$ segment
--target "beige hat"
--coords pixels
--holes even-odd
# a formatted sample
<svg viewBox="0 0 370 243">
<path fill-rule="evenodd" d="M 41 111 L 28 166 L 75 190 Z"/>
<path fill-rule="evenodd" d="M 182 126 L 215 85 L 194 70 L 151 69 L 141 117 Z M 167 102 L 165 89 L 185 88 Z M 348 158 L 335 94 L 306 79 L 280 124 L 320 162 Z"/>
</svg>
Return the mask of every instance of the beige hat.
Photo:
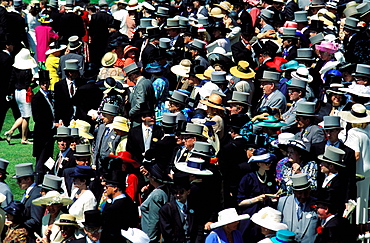
<svg viewBox="0 0 370 243">
<path fill-rule="evenodd" d="M 171 67 L 171 71 L 175 74 L 182 77 L 189 77 L 190 68 L 192 63 L 191 62 L 189 59 L 183 59 L 180 63 L 179 65 L 173 65 L 175 66 Z"/>
<path fill-rule="evenodd" d="M 37 64 L 35 60 L 31 55 L 29 50 L 23 47 L 15 57 L 13 67 L 23 70 L 30 69 L 37 67 Z"/>
<path fill-rule="evenodd" d="M 73 200 L 69 198 L 61 196 L 63 195 L 56 191 L 49 191 L 43 196 L 36 199 L 32 201 L 33 204 L 39 206 L 49 206 L 55 204 L 63 204 L 64 207 L 73 203 Z"/>
<path fill-rule="evenodd" d="M 222 2 L 218 4 L 214 4 L 214 6 L 218 7 L 226 11 L 231 12 L 230 5 L 230 3 L 226 2 Z"/>
<path fill-rule="evenodd" d="M 211 229 L 214 229 L 231 223 L 242 220 L 248 219 L 250 218 L 249 214 L 238 215 L 236 209 L 234 208 L 230 208 L 222 210 L 218 214 L 218 221 L 210 225 Z"/>
<path fill-rule="evenodd" d="M 61 226 L 62 225 L 67 225 L 74 226 L 78 227 L 78 224 L 77 224 L 75 216 L 74 216 L 70 214 L 62 214 L 57 222 L 55 222 L 55 225 Z"/>
<path fill-rule="evenodd" d="M 218 7 L 213 7 L 215 8 L 212 8 L 209 14 L 209 16 L 216 18 L 222 18 L 226 15 L 222 13 L 222 9 Z"/>
<path fill-rule="evenodd" d="M 103 57 L 101 61 L 101 64 L 105 67 L 109 67 L 113 65 L 114 65 L 117 60 L 118 57 L 116 53 L 112 52 L 107 52 Z"/>
<path fill-rule="evenodd" d="M 210 107 L 218 109 L 225 110 L 223 106 L 222 105 L 222 99 L 220 95 L 215 94 L 211 94 L 208 99 L 209 100 L 200 100 L 201 103 Z"/>
<path fill-rule="evenodd" d="M 79 119 L 75 121 L 74 124 L 71 122 L 70 126 L 68 127 L 73 128 L 78 128 L 79 133 L 79 137 L 80 136 L 87 139 L 94 139 L 94 136 L 89 132 L 91 127 L 91 125 L 87 122 Z M 72 123 L 73 125 L 71 126 Z"/>
<path fill-rule="evenodd" d="M 337 114 L 345 121 L 351 123 L 366 123 L 370 122 L 370 111 L 368 110 L 366 110 L 366 108 L 364 105 L 360 104 L 355 104 L 353 105 L 352 106 L 351 111 L 341 111 Z"/>
<path fill-rule="evenodd" d="M 270 207 L 265 207 L 261 209 L 256 213 L 252 215 L 251 220 L 256 224 L 263 227 L 273 231 L 283 230 L 287 230 L 288 228 L 287 224 L 281 223 L 282 215 L 283 214 L 279 211 Z"/>
<path fill-rule="evenodd" d="M 128 119 L 125 118 L 120 116 L 116 116 L 113 121 L 112 126 L 111 124 L 112 128 L 120 130 L 124 132 L 129 132 L 130 128 L 129 124 Z"/>
</svg>

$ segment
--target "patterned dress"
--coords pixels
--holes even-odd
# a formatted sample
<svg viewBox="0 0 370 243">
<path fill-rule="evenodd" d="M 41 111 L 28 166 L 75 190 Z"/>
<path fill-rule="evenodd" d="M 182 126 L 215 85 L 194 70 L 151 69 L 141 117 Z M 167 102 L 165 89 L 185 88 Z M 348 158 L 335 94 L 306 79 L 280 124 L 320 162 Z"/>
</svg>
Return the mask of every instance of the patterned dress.
<svg viewBox="0 0 370 243">
<path fill-rule="evenodd" d="M 17 226 L 12 226 L 7 229 L 5 240 L 4 238 L 3 243 L 26 243 L 28 242 L 27 237 L 28 233 L 26 229 L 20 225 L 15 225 Z"/>
<path fill-rule="evenodd" d="M 165 102 L 167 99 L 169 95 L 169 81 L 164 77 L 159 77 L 154 80 L 152 84 L 154 89 L 156 101 L 157 101 L 157 104 L 155 108 L 155 111 L 156 121 L 158 125 L 162 119 L 162 115 L 164 112 L 168 112 L 167 108 L 165 106 Z"/>
</svg>

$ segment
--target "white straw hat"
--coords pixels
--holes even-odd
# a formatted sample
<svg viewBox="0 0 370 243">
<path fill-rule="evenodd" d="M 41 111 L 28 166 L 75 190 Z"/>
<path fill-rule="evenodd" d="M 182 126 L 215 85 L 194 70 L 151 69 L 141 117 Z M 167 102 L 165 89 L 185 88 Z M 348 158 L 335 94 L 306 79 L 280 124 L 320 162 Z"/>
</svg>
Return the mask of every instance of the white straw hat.
<svg viewBox="0 0 370 243">
<path fill-rule="evenodd" d="M 286 224 L 282 223 L 281 222 L 282 215 L 280 211 L 277 210 L 270 207 L 264 207 L 256 213 L 252 215 L 251 220 L 258 225 L 273 231 L 283 230 L 287 230 L 288 228 Z"/>
<path fill-rule="evenodd" d="M 31 69 L 37 67 L 37 64 L 35 60 L 31 55 L 29 50 L 23 47 L 15 57 L 13 67 L 23 70 L 27 69 Z"/>
<path fill-rule="evenodd" d="M 218 214 L 218 221 L 210 225 L 210 228 L 213 229 L 229 224 L 238 221 L 248 219 L 250 218 L 249 214 L 238 215 L 237 212 L 235 208 L 230 208 L 222 210 Z"/>
</svg>

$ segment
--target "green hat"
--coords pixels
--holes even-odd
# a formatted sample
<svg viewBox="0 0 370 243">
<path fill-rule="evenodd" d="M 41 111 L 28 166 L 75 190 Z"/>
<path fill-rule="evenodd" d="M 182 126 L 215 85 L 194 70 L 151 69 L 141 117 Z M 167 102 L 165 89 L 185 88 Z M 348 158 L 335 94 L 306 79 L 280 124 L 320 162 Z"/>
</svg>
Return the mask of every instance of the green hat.
<svg viewBox="0 0 370 243">
<path fill-rule="evenodd" d="M 264 127 L 280 127 L 285 126 L 288 124 L 281 122 L 280 121 L 280 120 L 275 117 L 271 115 L 266 118 L 268 119 L 266 119 L 261 122 L 256 123 L 253 125 Z"/>
</svg>

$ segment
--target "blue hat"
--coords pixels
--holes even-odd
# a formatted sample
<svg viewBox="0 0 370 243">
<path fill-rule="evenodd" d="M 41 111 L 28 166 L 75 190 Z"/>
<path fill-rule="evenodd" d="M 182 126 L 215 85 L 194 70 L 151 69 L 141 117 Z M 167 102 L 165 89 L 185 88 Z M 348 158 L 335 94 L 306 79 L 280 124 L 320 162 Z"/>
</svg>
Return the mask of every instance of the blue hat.
<svg viewBox="0 0 370 243">
<path fill-rule="evenodd" d="M 148 64 L 145 69 L 146 72 L 149 73 L 159 73 L 164 71 L 164 68 L 159 63 L 155 62 Z"/>
<path fill-rule="evenodd" d="M 299 68 L 300 67 L 305 67 L 305 65 L 304 64 L 300 64 L 296 61 L 294 60 L 292 60 L 286 63 L 281 65 L 280 69 L 283 71 L 290 70 L 295 70 Z"/>
<path fill-rule="evenodd" d="M 22 216 L 22 215 L 24 211 L 24 204 L 19 201 L 12 201 L 8 206 L 4 208 L 4 211 L 8 214 L 10 214 L 14 216 Z"/>
<path fill-rule="evenodd" d="M 73 173 L 69 176 L 74 177 L 86 177 L 90 178 L 94 177 L 94 173 L 93 169 L 89 166 L 80 165 L 76 165 L 76 166 Z"/>
<path fill-rule="evenodd" d="M 291 231 L 287 230 L 278 230 L 276 236 L 269 239 L 274 243 L 283 243 L 294 242 L 295 237 L 295 233 Z"/>
<path fill-rule="evenodd" d="M 275 161 L 277 158 L 275 155 L 268 152 L 267 149 L 263 148 L 258 148 L 254 150 L 253 155 L 249 160 L 248 163 L 255 162 L 271 163 Z"/>
</svg>

